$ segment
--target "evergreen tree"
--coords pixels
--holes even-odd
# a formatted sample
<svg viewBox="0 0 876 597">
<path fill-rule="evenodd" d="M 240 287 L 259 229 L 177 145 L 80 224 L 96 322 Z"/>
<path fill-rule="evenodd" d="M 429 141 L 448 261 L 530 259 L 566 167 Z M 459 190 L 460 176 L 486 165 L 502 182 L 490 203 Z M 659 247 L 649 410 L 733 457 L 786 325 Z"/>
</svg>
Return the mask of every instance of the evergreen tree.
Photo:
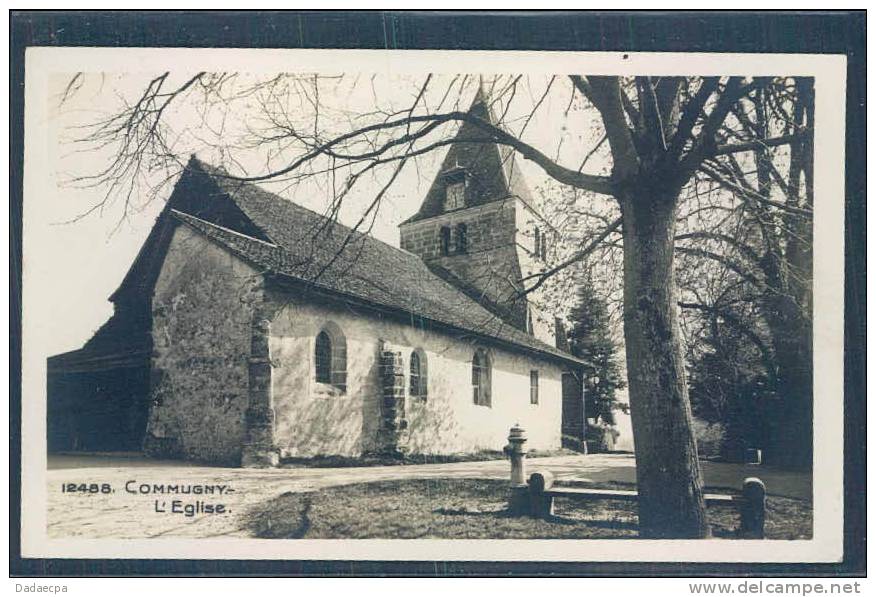
<svg viewBox="0 0 876 597">
<path fill-rule="evenodd" d="M 606 301 L 595 292 L 591 284 L 586 283 L 578 287 L 577 301 L 570 313 L 571 328 L 569 334 L 569 346 L 572 353 L 586 362 L 582 369 L 584 377 L 585 409 L 587 418 L 611 426 L 615 425 L 614 409 L 626 407 L 619 404 L 616 398 L 616 391 L 626 386 L 617 358 L 617 346 L 611 335 L 610 324 Z"/>
<path fill-rule="evenodd" d="M 692 338 L 691 346 L 698 349 L 689 351 L 689 391 L 693 415 L 710 424 L 718 423 L 723 429 L 722 456 L 731 461 L 743 460 L 747 448 L 763 448 L 770 434 L 767 412 L 769 405 L 775 403 L 774 362 L 765 357 L 746 335 L 733 326 L 719 324 L 718 318 L 712 318 L 711 325 L 705 326 L 701 333 Z M 726 316 L 741 324 L 747 321 L 744 314 L 727 311 Z"/>
</svg>

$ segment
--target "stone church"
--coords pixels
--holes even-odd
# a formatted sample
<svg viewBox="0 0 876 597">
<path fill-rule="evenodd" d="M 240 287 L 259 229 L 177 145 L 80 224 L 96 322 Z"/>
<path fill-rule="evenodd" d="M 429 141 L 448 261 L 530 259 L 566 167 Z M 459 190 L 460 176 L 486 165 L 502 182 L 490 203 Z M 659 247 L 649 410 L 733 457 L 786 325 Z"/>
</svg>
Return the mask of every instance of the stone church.
<svg viewBox="0 0 876 597">
<path fill-rule="evenodd" d="M 510 427 L 517 422 L 527 430 L 530 449 L 560 449 L 564 437 L 582 442 L 584 418 L 580 361 L 563 350 L 562 326 L 520 293 L 522 278 L 544 267 L 551 237 L 548 224 L 540 217 L 512 154 L 497 145 L 465 142 L 474 133 L 463 124 L 417 213 L 400 225 L 400 248 L 393 247 L 192 158 L 121 285 L 110 298 L 115 313 L 82 348 L 48 360 L 48 450 L 142 450 L 151 455 L 244 466 L 275 465 L 284 458 L 376 454 L 450 454 L 502 449 Z M 481 94 L 470 109 L 476 117 L 494 119 Z"/>
</svg>

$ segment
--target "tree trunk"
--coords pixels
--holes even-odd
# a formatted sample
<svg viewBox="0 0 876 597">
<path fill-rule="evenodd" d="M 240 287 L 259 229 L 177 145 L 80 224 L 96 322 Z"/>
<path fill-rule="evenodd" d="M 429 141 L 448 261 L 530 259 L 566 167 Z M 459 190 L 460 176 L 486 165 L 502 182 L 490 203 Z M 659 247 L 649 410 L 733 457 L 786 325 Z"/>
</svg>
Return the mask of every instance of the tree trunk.
<svg viewBox="0 0 876 597">
<path fill-rule="evenodd" d="M 696 444 L 692 431 L 692 417 L 685 377 L 682 344 L 673 271 L 676 206 L 675 196 L 655 196 L 653 191 L 641 191 L 620 200 L 623 214 L 624 256 L 624 327 L 631 413 L 636 455 L 640 535 L 649 538 L 700 538 L 709 536 Z"/>
</svg>

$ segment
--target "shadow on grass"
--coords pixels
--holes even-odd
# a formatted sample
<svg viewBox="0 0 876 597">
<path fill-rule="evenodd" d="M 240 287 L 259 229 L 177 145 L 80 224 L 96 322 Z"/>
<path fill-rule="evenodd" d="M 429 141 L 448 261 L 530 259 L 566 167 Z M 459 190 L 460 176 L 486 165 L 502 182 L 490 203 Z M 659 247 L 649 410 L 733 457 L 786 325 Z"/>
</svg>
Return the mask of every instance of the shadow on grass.
<svg viewBox="0 0 876 597">
<path fill-rule="evenodd" d="M 477 452 L 445 455 L 415 454 L 381 455 L 364 455 L 360 457 L 332 456 L 294 457 L 285 457 L 281 459 L 281 466 L 285 467 L 324 468 L 364 467 L 406 465 L 435 464 L 504 460 L 508 457 L 501 451 L 493 450 L 482 450 Z M 526 454 L 530 458 L 536 458 L 554 456 L 582 455 L 580 453 L 566 448 L 556 450 L 531 450 Z"/>
<path fill-rule="evenodd" d="M 636 522 L 615 520 L 588 520 L 585 524 L 590 527 L 596 529 L 602 529 L 612 531 L 627 531 L 638 534 L 638 525 Z M 579 525 L 583 522 L 574 518 L 559 516 L 555 516 L 549 517 L 548 521 L 555 524 L 574 525 Z"/>
<path fill-rule="evenodd" d="M 311 527 L 310 514 L 312 507 L 312 494 L 308 493 L 297 494 L 288 492 L 269 502 L 267 508 L 262 508 L 257 511 L 248 522 L 249 529 L 259 538 L 281 538 L 298 539 L 306 536 Z"/>
<path fill-rule="evenodd" d="M 258 505 L 247 515 L 246 528 L 257 538 L 369 538 L 402 539 L 428 538 L 461 539 L 611 539 L 638 538 L 638 522 L 635 503 L 609 499 L 583 503 L 565 499 L 555 500 L 555 515 L 546 520 L 512 516 L 507 509 L 508 487 L 505 480 L 438 478 L 381 481 L 338 486 L 307 493 L 287 493 Z M 803 539 L 811 537 L 812 511 L 808 503 L 788 498 L 771 498 L 767 501 L 767 539 Z M 713 537 L 735 539 L 739 521 L 734 508 L 715 507 L 708 510 Z"/>
</svg>

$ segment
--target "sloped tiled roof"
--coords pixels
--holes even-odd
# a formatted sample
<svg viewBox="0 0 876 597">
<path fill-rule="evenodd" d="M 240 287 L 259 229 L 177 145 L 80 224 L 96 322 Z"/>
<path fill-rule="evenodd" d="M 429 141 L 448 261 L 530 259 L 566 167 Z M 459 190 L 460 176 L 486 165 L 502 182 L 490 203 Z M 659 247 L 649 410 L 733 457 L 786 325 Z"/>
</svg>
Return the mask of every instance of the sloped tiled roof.
<svg viewBox="0 0 876 597">
<path fill-rule="evenodd" d="M 227 202 L 228 198 L 245 214 L 262 234 L 258 238 L 177 209 L 171 211 L 172 215 L 264 271 L 309 284 L 320 289 L 362 300 L 374 305 L 428 320 L 463 331 L 575 363 L 580 362 L 573 356 L 547 344 L 503 321 L 460 289 L 435 274 L 417 256 L 355 231 L 321 214 L 312 211 L 258 187 L 232 178 L 225 171 L 192 158 L 187 169 L 197 185 L 199 200 Z M 212 184 L 215 192 L 205 192 L 204 177 Z"/>
</svg>

